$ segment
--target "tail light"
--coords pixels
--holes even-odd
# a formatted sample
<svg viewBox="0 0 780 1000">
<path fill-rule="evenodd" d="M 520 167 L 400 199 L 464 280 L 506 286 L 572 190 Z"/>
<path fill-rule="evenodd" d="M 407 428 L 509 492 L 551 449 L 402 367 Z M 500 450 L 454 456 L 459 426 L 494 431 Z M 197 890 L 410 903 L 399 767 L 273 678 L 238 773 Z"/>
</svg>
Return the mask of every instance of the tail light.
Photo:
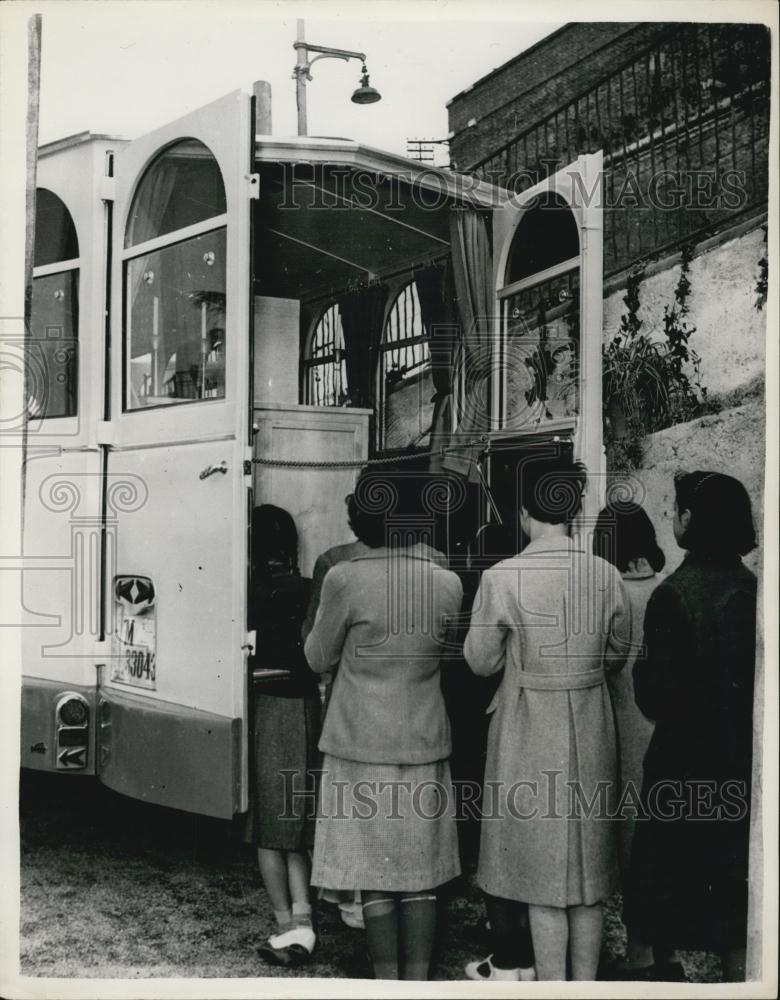
<svg viewBox="0 0 780 1000">
<path fill-rule="evenodd" d="M 57 703 L 55 711 L 55 753 L 57 769 L 82 769 L 87 766 L 89 755 L 89 741 L 90 711 L 88 701 L 81 695 L 70 691 L 61 696 Z"/>
</svg>

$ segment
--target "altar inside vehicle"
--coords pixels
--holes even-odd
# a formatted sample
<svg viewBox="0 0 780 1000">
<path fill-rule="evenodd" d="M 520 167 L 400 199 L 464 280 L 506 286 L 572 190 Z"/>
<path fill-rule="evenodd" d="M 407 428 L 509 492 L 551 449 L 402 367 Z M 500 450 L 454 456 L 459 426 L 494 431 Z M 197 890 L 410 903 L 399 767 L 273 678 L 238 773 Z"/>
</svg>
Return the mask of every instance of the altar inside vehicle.
<svg viewBox="0 0 780 1000">
<path fill-rule="evenodd" d="M 442 449 L 457 420 L 451 405 L 460 339 L 460 322 L 455 301 L 451 245 L 459 211 L 481 212 L 486 217 L 506 200 L 507 193 L 478 181 L 343 140 L 305 139 L 283 141 L 263 140 L 255 147 L 260 181 L 253 228 L 254 343 L 253 386 L 257 432 L 256 496 L 286 506 L 301 523 L 303 572 L 325 546 L 325 523 L 335 520 L 336 542 L 348 541 L 343 497 L 351 491 L 360 464 L 369 458 L 398 459 L 398 468 L 418 477 L 421 490 L 434 479 L 450 482 L 455 475 L 431 455 L 432 439 Z M 463 509 L 436 512 L 436 544 L 451 552 L 475 530 L 477 491 L 473 490 L 467 526 L 454 528 Z M 330 468 L 327 463 L 352 461 L 355 467 Z M 295 459 L 299 467 L 271 464 Z"/>
</svg>

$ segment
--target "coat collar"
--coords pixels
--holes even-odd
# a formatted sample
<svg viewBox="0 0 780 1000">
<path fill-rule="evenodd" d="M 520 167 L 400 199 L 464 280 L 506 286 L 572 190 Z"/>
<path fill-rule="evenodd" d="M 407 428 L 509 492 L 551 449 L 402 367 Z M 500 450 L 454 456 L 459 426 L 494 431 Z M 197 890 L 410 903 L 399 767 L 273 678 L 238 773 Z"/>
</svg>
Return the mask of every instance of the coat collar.
<svg viewBox="0 0 780 1000">
<path fill-rule="evenodd" d="M 568 536 L 558 536 L 540 538 L 530 541 L 522 550 L 521 555 L 530 554 L 534 555 L 539 553 L 548 552 L 558 552 L 585 551 L 578 546 L 575 548 L 572 538 Z"/>
<path fill-rule="evenodd" d="M 418 542 L 411 546 L 393 548 L 382 546 L 375 548 L 370 548 L 365 552 L 352 557 L 351 562 L 376 559 L 387 559 L 393 557 L 399 557 L 419 559 L 424 561 L 441 562 L 443 556 L 438 551 L 423 543 Z"/>
</svg>

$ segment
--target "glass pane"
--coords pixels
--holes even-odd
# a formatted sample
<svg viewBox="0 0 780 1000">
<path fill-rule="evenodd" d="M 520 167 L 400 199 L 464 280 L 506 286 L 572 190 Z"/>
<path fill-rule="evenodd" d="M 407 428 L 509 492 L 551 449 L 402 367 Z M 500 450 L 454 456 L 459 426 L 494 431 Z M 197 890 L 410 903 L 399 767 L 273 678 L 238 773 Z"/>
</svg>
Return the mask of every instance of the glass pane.
<svg viewBox="0 0 780 1000">
<path fill-rule="evenodd" d="M 346 380 L 346 366 L 343 331 L 338 306 L 334 303 L 322 315 L 312 336 L 308 355 L 307 401 L 309 405 L 324 406 L 342 406 L 347 404 Z"/>
<path fill-rule="evenodd" d="M 579 411 L 579 268 L 547 281 L 537 284 L 507 298 L 503 304 L 504 345 L 506 361 L 505 404 L 505 427 L 514 430 L 542 429 L 557 423 L 572 424 Z"/>
<path fill-rule="evenodd" d="M 71 216 L 61 199 L 46 189 L 40 188 L 36 190 L 34 267 L 41 266 L 57 262 L 76 259 L 79 255 L 77 235 Z"/>
<path fill-rule="evenodd" d="M 170 147 L 157 157 L 144 174 L 134 198 L 128 220 L 125 245 L 129 247 L 225 213 L 226 209 L 225 190 L 218 164 L 206 146 L 195 140 L 186 140 Z"/>
<path fill-rule="evenodd" d="M 418 372 L 415 376 L 386 385 L 384 413 L 384 449 L 398 449 L 410 447 L 423 447 L 429 445 L 434 406 L 433 402 L 434 390 L 431 372 L 429 366 L 426 370 Z"/>
<path fill-rule="evenodd" d="M 430 367 L 430 350 L 424 327 L 415 283 L 411 282 L 400 291 L 389 310 L 380 352 L 381 365 L 380 374 L 383 384 L 383 447 L 389 449 L 426 446 L 429 441 L 433 412 L 434 392 Z"/>
<path fill-rule="evenodd" d="M 579 255 L 579 236 L 574 215 L 561 197 L 550 192 L 535 199 L 533 208 L 529 209 L 522 218 L 512 242 L 507 269 L 506 284 L 515 282 Z"/>
<path fill-rule="evenodd" d="M 198 399 L 225 398 L 225 260 L 226 234 L 223 228 L 128 261 L 125 266 L 126 302 L 130 304 L 127 314 L 126 339 L 126 409 L 172 404 Z"/>
<path fill-rule="evenodd" d="M 35 418 L 76 416 L 77 411 L 78 385 L 78 268 L 61 273 L 37 278 L 33 282 L 28 370 L 29 384 L 28 413 Z"/>
</svg>

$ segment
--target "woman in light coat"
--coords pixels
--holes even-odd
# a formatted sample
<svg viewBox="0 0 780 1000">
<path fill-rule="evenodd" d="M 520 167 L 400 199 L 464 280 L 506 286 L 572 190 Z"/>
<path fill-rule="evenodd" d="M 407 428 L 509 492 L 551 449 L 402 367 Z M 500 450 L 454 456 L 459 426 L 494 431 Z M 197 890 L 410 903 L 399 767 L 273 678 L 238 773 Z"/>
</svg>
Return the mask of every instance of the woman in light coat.
<svg viewBox="0 0 780 1000">
<path fill-rule="evenodd" d="M 319 746 L 324 755 L 312 874 L 313 884 L 341 890 L 361 890 L 368 945 L 377 978 L 427 980 L 436 921 L 436 888 L 460 874 L 449 764 L 450 730 L 440 684 L 439 660 L 445 653 L 450 621 L 461 611 L 462 587 L 457 575 L 440 566 L 441 554 L 416 540 L 420 519 L 414 517 L 417 498 L 407 497 L 402 478 L 382 473 L 363 473 L 356 485 L 354 531 L 368 549 L 330 569 L 325 577 L 315 623 L 305 643 L 306 658 L 315 673 L 334 672 L 334 683 Z"/>
<path fill-rule="evenodd" d="M 478 882 L 483 891 L 502 902 L 500 927 L 491 926 L 498 950 L 506 957 L 527 903 L 538 979 L 565 980 L 568 943 L 574 980 L 595 979 L 601 940 L 601 903 L 616 888 L 618 872 L 614 823 L 610 818 L 617 803 L 617 770 L 615 730 L 604 670 L 622 667 L 629 649 L 630 633 L 627 604 L 618 570 L 568 536 L 568 526 L 580 509 L 586 474 L 582 466 L 562 458 L 530 462 L 521 471 L 521 527 L 530 541 L 521 554 L 497 564 L 483 575 L 463 653 L 476 674 L 489 675 L 504 669 L 503 679 L 488 712 L 492 712 L 486 772 Z"/>
</svg>

